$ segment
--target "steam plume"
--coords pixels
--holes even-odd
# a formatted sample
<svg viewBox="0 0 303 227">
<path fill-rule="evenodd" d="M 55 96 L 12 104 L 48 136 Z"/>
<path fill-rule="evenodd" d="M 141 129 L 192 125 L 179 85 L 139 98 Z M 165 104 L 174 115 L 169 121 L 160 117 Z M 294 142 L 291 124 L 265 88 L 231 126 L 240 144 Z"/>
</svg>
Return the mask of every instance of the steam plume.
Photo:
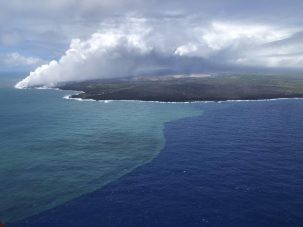
<svg viewBox="0 0 303 227">
<path fill-rule="evenodd" d="M 86 40 L 73 39 L 68 50 L 58 61 L 54 60 L 45 65 L 40 66 L 27 77 L 14 86 L 20 88 L 37 87 L 41 86 L 54 87 L 60 84 L 71 81 L 80 81 L 92 79 L 120 77 L 142 74 L 149 74 L 163 70 L 175 73 L 183 73 L 191 68 L 202 72 L 208 62 L 220 62 L 225 64 L 244 65 L 258 65 L 263 64 L 270 67 L 285 59 L 273 59 L 265 56 L 278 49 L 273 50 L 263 47 L 267 44 L 290 37 L 294 32 L 282 30 L 260 25 L 239 25 L 216 22 L 209 24 L 184 24 L 177 21 L 166 21 L 160 24 L 156 21 L 150 21 L 140 18 L 134 18 L 119 22 L 110 22 L 103 24 L 101 29 Z"/>
</svg>

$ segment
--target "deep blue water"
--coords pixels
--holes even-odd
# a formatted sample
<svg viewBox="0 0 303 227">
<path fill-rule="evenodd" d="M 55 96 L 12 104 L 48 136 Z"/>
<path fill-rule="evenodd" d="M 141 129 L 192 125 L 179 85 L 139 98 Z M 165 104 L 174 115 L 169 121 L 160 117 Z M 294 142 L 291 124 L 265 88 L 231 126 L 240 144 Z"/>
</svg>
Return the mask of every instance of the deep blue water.
<svg viewBox="0 0 303 227">
<path fill-rule="evenodd" d="M 16 223 L 11 226 L 303 226 L 303 100 L 280 100 L 261 102 L 236 102 L 199 104 L 198 108 L 203 109 L 203 115 L 165 123 L 165 146 L 157 158 L 127 174 L 95 192 L 89 193 L 40 214 Z"/>
</svg>

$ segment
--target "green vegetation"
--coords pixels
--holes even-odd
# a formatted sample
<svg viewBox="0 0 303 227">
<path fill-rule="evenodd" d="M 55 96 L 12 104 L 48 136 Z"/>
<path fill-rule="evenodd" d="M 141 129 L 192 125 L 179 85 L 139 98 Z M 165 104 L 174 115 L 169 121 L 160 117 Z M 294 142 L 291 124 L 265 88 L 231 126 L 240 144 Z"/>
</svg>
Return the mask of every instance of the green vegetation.
<svg viewBox="0 0 303 227">
<path fill-rule="evenodd" d="M 157 77 L 146 77 L 109 80 L 101 80 L 67 84 L 61 87 L 63 89 L 83 91 L 83 93 L 76 95 L 71 96 L 77 98 L 100 100 L 133 100 L 156 101 L 171 101 L 175 102 L 192 101 L 213 101 L 236 100 L 252 100 L 278 98 L 286 98 L 303 97 L 303 76 L 288 76 L 234 75 L 223 75 L 221 76 L 191 77 L 183 77 L 177 78 L 173 76 Z"/>
</svg>

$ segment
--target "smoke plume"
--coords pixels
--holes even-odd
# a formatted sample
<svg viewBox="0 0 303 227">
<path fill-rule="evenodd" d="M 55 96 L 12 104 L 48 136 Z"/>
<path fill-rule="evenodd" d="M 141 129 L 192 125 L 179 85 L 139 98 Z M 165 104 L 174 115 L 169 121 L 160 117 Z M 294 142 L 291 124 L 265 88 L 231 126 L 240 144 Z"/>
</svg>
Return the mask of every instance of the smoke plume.
<svg viewBox="0 0 303 227">
<path fill-rule="evenodd" d="M 176 19 L 171 19 L 160 21 L 141 18 L 132 18 L 121 21 L 110 21 L 102 24 L 100 30 L 86 40 L 72 39 L 69 48 L 59 60 L 54 60 L 37 68 L 15 86 L 17 88 L 42 87 L 40 86 L 54 87 L 60 84 L 72 81 L 81 81 L 93 79 L 109 78 L 162 73 L 187 73 L 198 72 L 203 73 L 208 68 L 216 65 L 257 66 L 275 67 L 284 62 L 294 67 L 302 65 L 303 59 L 294 61 L 291 55 L 285 55 L 292 47 L 280 46 L 273 48 L 269 45 L 282 40 L 286 40 L 297 32 L 293 30 L 285 30 L 263 25 L 250 24 L 246 25 L 217 22 L 204 24 L 193 23 L 189 20 L 180 22 Z M 280 56 L 272 56 L 278 51 L 282 52 Z"/>
</svg>

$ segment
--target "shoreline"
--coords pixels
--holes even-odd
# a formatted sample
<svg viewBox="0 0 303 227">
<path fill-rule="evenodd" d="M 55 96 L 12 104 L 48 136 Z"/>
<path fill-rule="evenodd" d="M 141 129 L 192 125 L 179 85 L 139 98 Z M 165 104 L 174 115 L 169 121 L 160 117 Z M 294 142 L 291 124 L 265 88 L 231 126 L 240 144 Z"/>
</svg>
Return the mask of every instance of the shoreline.
<svg viewBox="0 0 303 227">
<path fill-rule="evenodd" d="M 133 78 L 128 78 L 117 80 L 100 80 L 77 82 L 72 82 L 59 85 L 59 84 L 49 87 L 45 86 L 35 87 L 35 89 L 49 89 L 67 91 L 71 91 L 71 94 L 64 97 L 66 99 L 70 99 L 80 101 L 96 101 L 108 103 L 114 101 L 131 101 L 144 102 L 167 103 L 188 103 L 229 102 L 252 101 L 263 101 L 287 99 L 303 99 L 303 77 L 275 76 L 260 76 L 238 75 L 219 76 L 198 78 L 185 77 L 181 78 L 170 77 L 163 79 L 164 78 L 152 77 L 147 79 L 137 80 Z"/>
<path fill-rule="evenodd" d="M 299 100 L 303 99 L 303 97 L 293 96 L 295 97 L 285 97 L 267 98 L 245 99 L 223 99 L 205 100 L 183 101 L 170 101 L 152 100 L 130 99 L 98 99 L 90 98 L 72 97 L 74 96 L 78 96 L 82 94 L 86 94 L 86 92 L 78 90 L 67 89 L 63 89 L 59 87 L 51 87 L 41 86 L 43 87 L 25 88 L 18 88 L 14 87 L 14 89 L 18 89 L 25 90 L 30 89 L 45 90 L 66 91 L 75 92 L 75 94 L 71 94 L 63 96 L 63 99 L 69 100 L 73 100 L 83 102 L 99 102 L 103 103 L 118 102 L 147 102 L 151 103 L 170 104 L 186 104 L 207 103 L 215 103 L 236 102 L 262 102 L 269 101 L 290 100 Z"/>
<path fill-rule="evenodd" d="M 271 98 L 249 99 L 240 99 L 220 100 L 207 100 L 187 101 L 166 101 L 150 100 L 130 99 L 123 99 L 119 100 L 113 99 L 105 100 L 99 99 L 101 100 L 93 99 L 88 99 L 84 98 L 72 97 L 73 95 L 68 95 L 67 95 L 63 97 L 63 99 L 84 102 L 100 102 L 104 103 L 117 102 L 145 102 L 150 103 L 171 104 L 186 104 L 207 103 L 215 103 L 236 102 L 264 102 L 269 101 L 290 100 L 303 100 L 303 97 L 291 97 Z M 57 90 L 63 91 L 67 91 L 68 90 L 56 89 Z M 79 92 L 81 93 L 75 94 L 76 95 L 84 93 L 85 92 Z"/>
</svg>

